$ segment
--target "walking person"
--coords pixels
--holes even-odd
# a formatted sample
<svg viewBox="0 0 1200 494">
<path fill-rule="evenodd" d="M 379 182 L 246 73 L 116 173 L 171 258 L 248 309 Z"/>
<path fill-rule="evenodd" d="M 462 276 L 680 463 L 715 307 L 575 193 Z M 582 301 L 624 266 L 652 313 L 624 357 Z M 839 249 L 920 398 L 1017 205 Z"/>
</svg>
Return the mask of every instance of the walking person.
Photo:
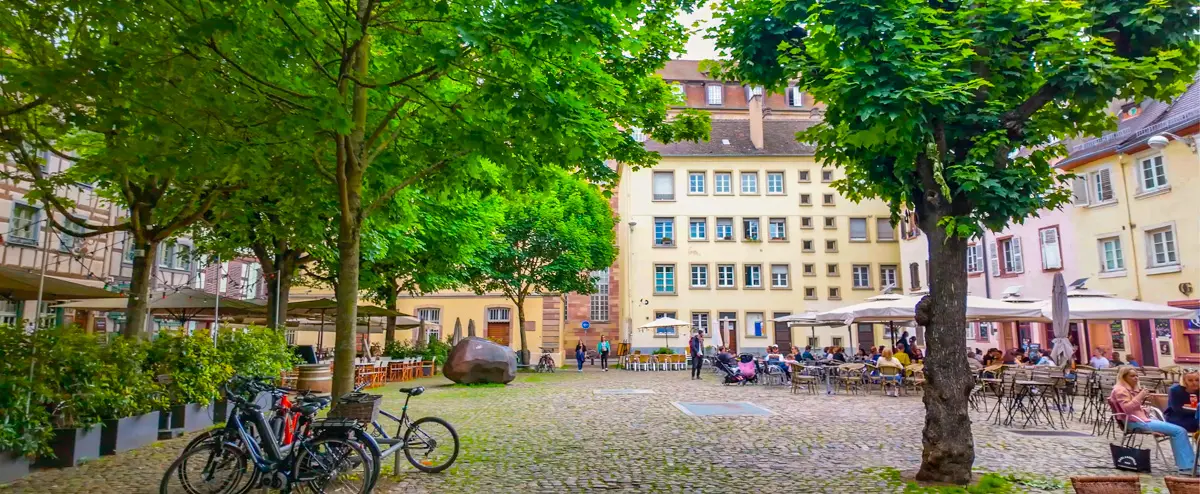
<svg viewBox="0 0 1200 494">
<path fill-rule="evenodd" d="M 575 355 L 577 362 L 578 368 L 577 372 L 582 372 L 583 364 L 586 356 L 587 348 L 582 339 L 580 339 L 575 348 Z"/>
<path fill-rule="evenodd" d="M 699 380 L 703 362 L 703 336 L 698 332 L 693 334 L 689 342 L 689 350 L 692 356 L 692 373 L 691 378 L 695 380 Z"/>
<path fill-rule="evenodd" d="M 600 355 L 601 363 L 603 371 L 607 373 L 608 367 L 607 361 L 608 359 L 608 355 L 610 351 L 610 344 L 606 336 L 602 335 L 598 344 L 597 349 Z"/>
</svg>

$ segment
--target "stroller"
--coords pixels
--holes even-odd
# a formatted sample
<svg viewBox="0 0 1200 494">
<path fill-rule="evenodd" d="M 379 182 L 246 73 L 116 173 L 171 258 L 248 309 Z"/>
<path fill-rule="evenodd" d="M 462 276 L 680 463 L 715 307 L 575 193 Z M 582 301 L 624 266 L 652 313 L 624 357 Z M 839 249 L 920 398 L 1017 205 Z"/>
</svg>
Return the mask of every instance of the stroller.
<svg viewBox="0 0 1200 494">
<path fill-rule="evenodd" d="M 743 354 L 739 356 L 738 375 L 743 378 L 744 382 L 757 383 L 758 368 L 752 355 L 747 354 Z"/>
<path fill-rule="evenodd" d="M 745 384 L 746 381 L 744 377 L 739 374 L 736 368 L 732 368 L 727 364 L 723 362 L 719 359 L 714 359 L 714 365 L 724 376 L 723 384 L 727 385 L 734 384 Z"/>
</svg>

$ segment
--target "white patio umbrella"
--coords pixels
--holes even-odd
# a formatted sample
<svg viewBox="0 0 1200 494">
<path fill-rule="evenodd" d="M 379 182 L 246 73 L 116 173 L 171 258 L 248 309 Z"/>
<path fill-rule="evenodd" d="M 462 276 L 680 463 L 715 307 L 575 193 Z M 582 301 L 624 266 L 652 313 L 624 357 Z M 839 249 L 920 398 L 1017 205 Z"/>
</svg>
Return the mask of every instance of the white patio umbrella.
<svg viewBox="0 0 1200 494">
<path fill-rule="evenodd" d="M 639 327 L 639 329 L 651 329 L 656 330 L 660 328 L 674 328 L 690 326 L 690 323 L 669 317 L 662 317 Z M 665 342 L 663 346 L 668 346 L 670 337 L 669 333 L 664 333 Z"/>
<path fill-rule="evenodd" d="M 725 345 L 723 340 L 722 331 L 719 329 L 713 332 L 712 341 L 712 346 L 714 349 L 722 347 Z"/>
<path fill-rule="evenodd" d="M 1145 302 L 1120 298 L 1110 293 L 1100 292 L 1083 288 L 1067 291 L 1067 298 L 1069 310 L 1069 320 L 1111 320 L 1178 319 L 1190 319 L 1195 316 L 1192 310 Z M 1046 319 L 1050 319 L 1053 314 L 1051 301 L 1044 301 L 1038 304 Z"/>
<path fill-rule="evenodd" d="M 852 324 L 858 322 L 890 322 L 911 320 L 915 318 L 915 307 L 922 297 L 910 296 L 901 296 L 897 298 L 879 299 L 851 305 L 817 314 L 816 320 L 839 320 L 846 324 Z M 967 319 L 971 321 L 1004 321 L 1011 320 L 1044 321 L 1048 319 L 1039 306 L 1032 304 L 1021 304 L 973 296 L 967 296 Z"/>
<path fill-rule="evenodd" d="M 1069 303 L 1064 279 L 1060 271 L 1054 275 L 1052 290 L 1052 297 L 1049 302 L 1051 306 L 1052 326 L 1054 334 L 1054 338 L 1052 343 L 1051 360 L 1063 366 L 1069 365 L 1074 349 L 1069 340 L 1068 334 L 1069 330 Z"/>
</svg>

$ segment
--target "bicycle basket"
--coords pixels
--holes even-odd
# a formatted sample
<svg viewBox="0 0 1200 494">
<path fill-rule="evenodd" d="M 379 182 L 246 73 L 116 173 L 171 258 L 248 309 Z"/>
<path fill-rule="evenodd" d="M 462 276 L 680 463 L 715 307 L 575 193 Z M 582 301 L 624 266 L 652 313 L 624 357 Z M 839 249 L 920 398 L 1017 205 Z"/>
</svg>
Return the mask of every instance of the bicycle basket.
<svg viewBox="0 0 1200 494">
<path fill-rule="evenodd" d="M 331 419 L 347 419 L 356 421 L 364 426 L 368 426 L 376 420 L 382 403 L 382 395 L 374 395 L 362 393 L 351 393 L 341 397 L 327 416 Z"/>
</svg>

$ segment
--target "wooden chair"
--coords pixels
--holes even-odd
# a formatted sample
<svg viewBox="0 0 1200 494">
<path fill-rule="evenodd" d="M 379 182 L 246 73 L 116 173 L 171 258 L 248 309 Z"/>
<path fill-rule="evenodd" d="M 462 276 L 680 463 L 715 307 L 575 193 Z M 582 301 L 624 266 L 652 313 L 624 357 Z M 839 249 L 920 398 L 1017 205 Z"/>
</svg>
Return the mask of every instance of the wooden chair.
<svg viewBox="0 0 1200 494">
<path fill-rule="evenodd" d="M 389 382 L 394 382 L 403 380 L 403 362 L 399 360 L 394 360 L 388 363 L 388 378 Z"/>
</svg>

